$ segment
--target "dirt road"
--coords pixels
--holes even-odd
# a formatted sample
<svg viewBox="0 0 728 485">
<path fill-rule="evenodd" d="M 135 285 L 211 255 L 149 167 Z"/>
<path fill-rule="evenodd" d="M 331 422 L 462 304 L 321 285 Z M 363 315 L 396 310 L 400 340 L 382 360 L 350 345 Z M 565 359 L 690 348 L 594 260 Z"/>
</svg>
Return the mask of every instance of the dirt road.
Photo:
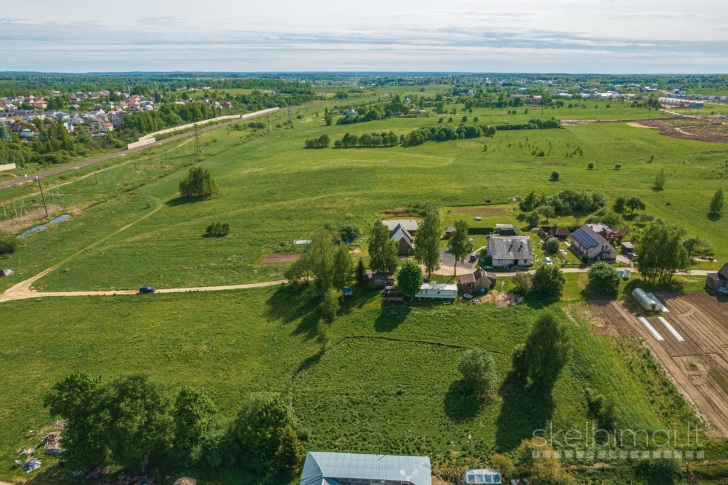
<svg viewBox="0 0 728 485">
<path fill-rule="evenodd" d="M 187 137 L 194 136 L 193 131 L 173 136 L 141 147 L 131 149 L 127 149 L 123 151 L 68 165 L 36 174 L 30 177 L 25 177 L 19 178 L 6 182 L 0 183 L 0 189 L 2 189 L 31 182 L 37 177 L 41 178 L 62 173 L 95 164 L 104 161 L 125 156 L 132 153 L 157 146 Z M 205 132 L 241 122 L 241 119 L 200 129 L 199 132 Z M 242 121 L 248 121 L 256 116 L 252 116 Z M 261 115 L 266 114 L 261 111 Z"/>
</svg>

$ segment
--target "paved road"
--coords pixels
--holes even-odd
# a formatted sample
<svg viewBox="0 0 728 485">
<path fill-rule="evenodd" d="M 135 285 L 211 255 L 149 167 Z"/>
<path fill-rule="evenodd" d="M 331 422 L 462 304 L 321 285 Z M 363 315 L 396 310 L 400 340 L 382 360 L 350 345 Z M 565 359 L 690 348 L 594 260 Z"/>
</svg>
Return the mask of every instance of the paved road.
<svg viewBox="0 0 728 485">
<path fill-rule="evenodd" d="M 193 135 L 193 131 L 177 135 L 140 147 L 102 156 L 92 159 L 64 166 L 36 174 L 30 177 L 17 178 L 7 182 L 0 183 L 0 190 L 14 186 L 32 182 L 37 175 L 42 178 L 81 168 L 104 161 L 125 156 L 132 153 L 150 148 Z M 211 126 L 198 130 L 202 133 L 237 123 L 241 121 L 248 121 L 257 116 L 252 116 L 240 121 L 240 119 L 229 122 Z"/>
</svg>

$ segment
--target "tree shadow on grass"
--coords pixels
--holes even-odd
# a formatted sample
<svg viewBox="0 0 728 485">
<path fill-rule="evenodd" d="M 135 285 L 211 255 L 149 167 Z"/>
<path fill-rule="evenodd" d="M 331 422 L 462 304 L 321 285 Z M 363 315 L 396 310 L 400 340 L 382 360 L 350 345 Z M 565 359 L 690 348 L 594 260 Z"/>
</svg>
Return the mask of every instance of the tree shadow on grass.
<svg viewBox="0 0 728 485">
<path fill-rule="evenodd" d="M 634 289 L 639 288 L 647 292 L 666 292 L 681 293 L 683 290 L 683 283 L 674 279 L 667 283 L 651 283 L 638 278 L 634 279 L 630 279 L 625 286 L 623 292 L 626 295 L 631 295 Z"/>
<path fill-rule="evenodd" d="M 550 390 L 526 385 L 523 379 L 510 372 L 499 390 L 502 401 L 501 411 L 496 421 L 496 451 L 501 452 L 506 452 L 517 448 L 523 439 L 532 438 L 536 430 L 546 428 L 554 410 L 554 405 Z"/>
<path fill-rule="evenodd" d="M 387 305 L 382 308 L 375 321 L 374 327 L 377 332 L 390 332 L 396 330 L 399 325 L 405 320 L 411 311 L 410 307 L 403 308 L 398 306 L 396 307 L 392 305 Z"/>
<path fill-rule="evenodd" d="M 722 216 L 721 214 L 711 213 L 709 213 L 707 217 L 708 217 L 709 220 L 715 222 L 720 220 Z"/>
<path fill-rule="evenodd" d="M 284 323 L 291 323 L 300 320 L 293 331 L 292 335 L 304 335 L 307 341 L 317 336 L 316 327 L 320 318 L 319 304 L 321 299 L 314 294 L 309 285 L 288 285 L 278 289 L 266 302 L 266 309 L 263 315 L 270 321 L 280 321 Z"/>
<path fill-rule="evenodd" d="M 460 423 L 468 421 L 476 417 L 487 402 L 487 399 L 474 393 L 473 391 L 469 389 L 465 381 L 461 379 L 452 383 L 449 388 L 444 400 L 444 412 L 453 422 Z"/>
<path fill-rule="evenodd" d="M 210 200 L 205 198 L 197 197 L 184 197 L 180 196 L 168 200 L 165 204 L 169 207 L 174 207 L 187 204 L 194 203 L 206 200 Z"/>
</svg>

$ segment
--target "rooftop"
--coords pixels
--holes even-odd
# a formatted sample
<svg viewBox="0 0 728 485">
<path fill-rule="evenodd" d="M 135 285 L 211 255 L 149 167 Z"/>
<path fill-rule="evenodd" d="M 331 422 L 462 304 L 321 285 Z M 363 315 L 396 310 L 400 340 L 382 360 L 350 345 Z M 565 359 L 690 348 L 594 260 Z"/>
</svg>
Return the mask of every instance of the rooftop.
<svg viewBox="0 0 728 485">
<path fill-rule="evenodd" d="M 532 257 L 530 236 L 490 236 L 488 245 L 492 258 L 500 260 L 509 259 L 531 259 Z"/>
<path fill-rule="evenodd" d="M 595 232 L 590 225 L 584 225 L 572 233 L 572 240 L 578 243 L 582 247 L 588 250 L 601 245 L 607 241 L 603 237 Z"/>
<path fill-rule="evenodd" d="M 429 457 L 379 455 L 321 452 L 308 452 L 306 458 L 300 482 L 301 485 L 335 485 L 340 481 L 377 481 L 406 482 L 416 485 L 431 485 L 431 467 Z"/>
</svg>

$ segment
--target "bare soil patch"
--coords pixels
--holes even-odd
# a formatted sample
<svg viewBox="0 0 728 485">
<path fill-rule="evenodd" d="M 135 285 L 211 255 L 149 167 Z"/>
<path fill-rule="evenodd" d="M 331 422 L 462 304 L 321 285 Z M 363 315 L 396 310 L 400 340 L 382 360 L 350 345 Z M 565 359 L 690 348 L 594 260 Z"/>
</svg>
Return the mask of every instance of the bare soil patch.
<svg viewBox="0 0 728 485">
<path fill-rule="evenodd" d="M 260 263 L 266 265 L 273 264 L 285 264 L 293 262 L 301 258 L 301 254 L 297 253 L 275 253 L 266 255 Z"/>
<path fill-rule="evenodd" d="M 599 313 L 610 333 L 625 335 L 635 335 L 642 338 L 652 351 L 653 355 L 661 362 L 669 377 L 708 420 L 707 433 L 714 438 L 728 438 L 728 324 L 728 306 L 724 297 L 715 297 L 704 291 L 684 294 L 668 293 L 658 293 L 657 297 L 664 302 L 669 312 L 662 315 L 645 318 L 664 340 L 657 340 L 638 319 L 635 313 L 622 301 L 600 302 L 591 306 Z M 677 338 L 658 317 L 667 321 L 682 339 Z"/>
<path fill-rule="evenodd" d="M 501 208 L 489 207 L 461 207 L 453 210 L 454 213 L 459 214 L 463 214 L 475 216 L 488 217 L 502 216 L 505 215 L 505 209 Z"/>
<path fill-rule="evenodd" d="M 33 207 L 28 213 L 16 218 L 10 219 L 0 222 L 0 231 L 10 234 L 16 234 L 31 226 L 34 221 L 38 221 L 45 218 L 45 211 L 42 205 L 39 207 Z M 61 212 L 62 208 L 59 206 L 50 204 L 47 206 L 49 215 Z M 8 215 L 12 217 L 15 213 L 12 206 L 5 205 L 5 209 Z M 20 204 L 15 200 L 15 208 L 20 212 Z M 26 202 L 26 208 L 31 209 L 27 200 Z M 1 212 L 0 217 L 5 216 Z"/>
<path fill-rule="evenodd" d="M 643 128 L 651 128 L 658 129 L 662 135 L 678 138 L 692 140 L 722 143 L 728 143 L 728 125 L 719 121 L 700 118 L 672 118 L 674 119 L 652 120 L 640 120 L 637 122 L 629 123 L 630 126 L 635 126 Z"/>
<path fill-rule="evenodd" d="M 495 290 L 493 290 L 486 295 L 486 296 L 479 298 L 482 303 L 494 303 L 499 308 L 516 306 L 518 304 L 523 300 L 521 296 L 511 292 L 506 292 Z"/>
</svg>

